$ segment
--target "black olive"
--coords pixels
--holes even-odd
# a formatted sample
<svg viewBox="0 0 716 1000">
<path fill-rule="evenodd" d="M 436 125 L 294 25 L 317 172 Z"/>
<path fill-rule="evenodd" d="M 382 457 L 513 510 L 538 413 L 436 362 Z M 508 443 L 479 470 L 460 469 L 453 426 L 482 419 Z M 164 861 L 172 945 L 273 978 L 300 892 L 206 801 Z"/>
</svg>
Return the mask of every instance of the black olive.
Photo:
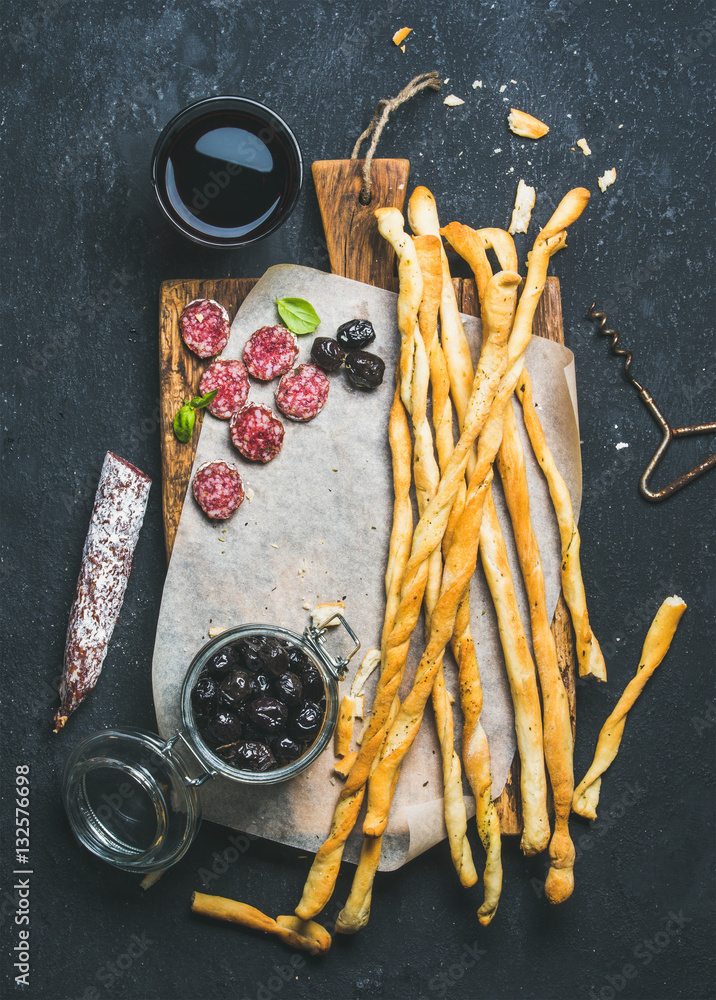
<svg viewBox="0 0 716 1000">
<path fill-rule="evenodd" d="M 307 664 L 300 672 L 300 677 L 302 684 L 303 696 L 317 702 L 324 696 L 325 692 L 324 684 L 319 671 L 313 664 Z"/>
<path fill-rule="evenodd" d="M 289 665 L 288 654 L 284 646 L 275 640 L 268 640 L 260 651 L 261 662 L 264 669 L 270 674 L 274 676 L 278 676 L 286 671 Z"/>
<path fill-rule="evenodd" d="M 301 703 L 302 697 L 302 685 L 301 681 L 297 675 L 288 671 L 279 676 L 274 683 L 274 687 L 277 697 L 290 706 L 295 706 Z"/>
<path fill-rule="evenodd" d="M 336 338 L 340 346 L 350 351 L 363 349 L 375 340 L 375 331 L 370 321 L 363 319 L 355 319 L 340 326 L 337 331 Z"/>
<path fill-rule="evenodd" d="M 307 700 L 292 721 L 289 727 L 290 733 L 298 740 L 305 739 L 316 735 L 323 721 L 324 714 L 318 705 Z"/>
<path fill-rule="evenodd" d="M 253 701 L 251 705 L 251 721 L 259 730 L 270 733 L 285 727 L 288 717 L 288 708 L 283 702 L 271 697 L 263 697 Z"/>
<path fill-rule="evenodd" d="M 207 715 L 212 709 L 216 703 L 217 687 L 215 680 L 210 676 L 200 676 L 193 689 L 191 695 L 192 704 L 196 713 L 200 715 Z"/>
<path fill-rule="evenodd" d="M 209 721 L 207 729 L 207 733 L 211 740 L 216 742 L 216 746 L 233 742 L 241 738 L 243 734 L 243 727 L 241 722 L 234 713 L 226 711 L 222 711 Z"/>
<path fill-rule="evenodd" d="M 269 770 L 276 762 L 275 758 L 268 746 L 262 742 L 250 740 L 243 740 L 235 743 L 232 761 L 237 768 L 257 772 Z"/>
<path fill-rule="evenodd" d="M 298 647 L 292 646 L 288 651 L 289 669 L 294 672 L 301 672 L 299 671 L 309 663 L 305 655 Z"/>
<path fill-rule="evenodd" d="M 237 659 L 237 665 L 241 666 L 245 669 L 255 671 L 261 668 L 261 661 L 260 652 L 263 647 L 262 637 L 252 637 L 241 641 L 234 644 L 234 648 Z"/>
<path fill-rule="evenodd" d="M 385 369 L 385 364 L 381 358 L 368 352 L 356 351 L 346 358 L 345 368 L 349 379 L 354 386 L 363 389 L 375 388 L 382 383 Z"/>
<path fill-rule="evenodd" d="M 272 742 L 272 748 L 274 755 L 280 760 L 287 761 L 293 761 L 303 754 L 303 749 L 301 745 L 286 735 L 274 738 Z"/>
<path fill-rule="evenodd" d="M 234 670 L 221 682 L 221 690 L 225 699 L 232 705 L 241 702 L 253 693 L 252 679 L 249 673 L 244 670 Z"/>
<path fill-rule="evenodd" d="M 311 351 L 311 360 L 322 369 L 327 372 L 331 372 L 337 370 L 341 365 L 345 358 L 345 350 L 337 341 L 331 338 L 319 337 L 313 340 Z"/>
<path fill-rule="evenodd" d="M 222 648 L 208 660 L 204 669 L 209 676 L 219 679 L 226 675 L 233 666 L 233 657 L 228 653 L 227 648 Z"/>
<path fill-rule="evenodd" d="M 271 687 L 271 680 L 267 674 L 263 672 L 255 674 L 252 678 L 252 695 L 255 697 L 259 697 L 268 693 Z"/>
</svg>

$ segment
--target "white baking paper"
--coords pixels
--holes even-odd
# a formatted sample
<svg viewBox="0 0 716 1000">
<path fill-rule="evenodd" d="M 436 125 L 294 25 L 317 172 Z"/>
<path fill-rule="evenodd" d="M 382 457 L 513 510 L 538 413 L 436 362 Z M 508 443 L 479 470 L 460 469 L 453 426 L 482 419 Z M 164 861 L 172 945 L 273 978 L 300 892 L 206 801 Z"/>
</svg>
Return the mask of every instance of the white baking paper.
<svg viewBox="0 0 716 1000">
<path fill-rule="evenodd" d="M 301 633 L 310 621 L 304 605 L 345 599 L 345 615 L 363 644 L 344 683 L 349 683 L 365 650 L 379 646 L 384 607 L 384 576 L 392 514 L 392 476 L 387 431 L 399 342 L 395 293 L 308 268 L 287 265 L 270 268 L 243 303 L 233 323 L 224 358 L 240 358 L 245 341 L 258 327 L 279 322 L 275 297 L 294 296 L 310 300 L 323 320 L 315 336 L 333 336 L 339 324 L 357 317 L 371 318 L 378 335 L 371 349 L 386 361 L 386 379 L 380 388 L 365 393 L 350 386 L 343 371 L 331 374 L 329 401 L 316 419 L 305 424 L 288 421 L 282 454 L 266 465 L 244 461 L 231 444 L 227 421 L 205 416 L 194 465 L 219 458 L 238 465 L 250 496 L 228 522 L 209 522 L 188 490 L 164 588 L 153 659 L 153 686 L 159 729 L 165 738 L 180 726 L 179 693 L 189 662 L 209 637 L 208 628 L 250 623 L 279 624 Z M 312 852 L 326 837 L 341 783 L 334 774 L 331 744 L 312 767 L 288 783 L 253 788 L 219 777 L 200 789 L 206 819 Z M 381 870 L 393 870 L 444 838 L 440 753 L 430 706 L 420 732 L 405 759 L 384 840 Z M 545 434 L 578 509 L 581 496 L 581 471 L 571 352 L 558 344 L 535 338 L 528 350 L 527 361 Z M 472 589 L 472 622 L 484 691 L 483 721 L 491 750 L 494 798 L 502 791 L 516 748 L 512 708 L 489 591 L 478 569 Z M 560 547 L 558 530 L 544 480 L 528 446 L 519 406 L 515 404 L 526 453 L 533 520 L 545 571 L 548 607 L 553 611 L 560 593 Z M 509 524 L 496 476 L 495 499 L 508 542 L 527 634 L 529 621 Z M 421 651 L 422 623 L 415 630 L 403 691 L 408 689 Z M 252 383 L 250 399 L 272 405 L 276 383 Z M 476 356 L 481 337 L 479 320 L 462 317 Z M 357 861 L 361 838 L 359 822 L 345 849 L 345 860 Z M 456 672 L 449 653 L 444 664 L 448 689 L 457 695 Z M 299 363 L 308 361 L 313 336 L 299 338 Z M 460 718 L 459 701 L 455 704 L 455 729 L 459 748 Z M 366 708 L 371 704 L 376 676 L 366 690 Z M 466 795 L 469 817 L 474 814 L 474 800 Z"/>
</svg>

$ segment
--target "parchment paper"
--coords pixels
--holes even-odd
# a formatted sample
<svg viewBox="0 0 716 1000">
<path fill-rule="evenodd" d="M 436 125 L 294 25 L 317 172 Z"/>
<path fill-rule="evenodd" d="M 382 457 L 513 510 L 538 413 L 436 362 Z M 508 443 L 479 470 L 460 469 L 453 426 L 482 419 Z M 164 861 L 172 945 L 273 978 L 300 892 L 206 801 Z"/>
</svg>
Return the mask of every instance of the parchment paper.
<svg viewBox="0 0 716 1000">
<path fill-rule="evenodd" d="M 282 454 L 266 465 L 244 461 L 230 442 L 227 421 L 205 416 L 194 465 L 219 458 L 237 464 L 252 495 L 228 522 L 209 522 L 187 491 L 163 595 L 153 659 L 153 688 L 160 732 L 167 737 L 180 725 L 179 692 L 189 661 L 208 638 L 208 628 L 254 622 L 280 624 L 301 633 L 310 620 L 302 605 L 345 599 L 345 616 L 363 644 L 343 685 L 349 684 L 365 651 L 379 645 L 384 609 L 384 576 L 392 514 L 392 476 L 387 430 L 399 341 L 394 293 L 308 268 L 287 265 L 270 268 L 243 303 L 233 323 L 224 358 L 240 358 L 246 339 L 260 326 L 279 322 L 275 297 L 294 296 L 310 300 L 323 320 L 315 335 L 333 336 L 339 324 L 356 317 L 371 318 L 378 336 L 371 348 L 387 362 L 384 385 L 368 393 L 351 387 L 342 371 L 332 374 L 328 403 L 316 419 L 305 424 L 284 420 L 286 432 Z M 260 789 L 217 778 L 201 787 L 204 816 L 211 821 L 313 852 L 327 835 L 341 780 L 332 774 L 333 752 L 331 744 L 310 769 L 288 782 Z M 440 755 L 430 706 L 418 737 L 405 759 L 384 841 L 381 870 L 393 870 L 444 838 Z M 535 338 L 528 351 L 528 366 L 547 439 L 570 490 L 577 512 L 581 497 L 581 469 L 572 354 L 560 345 Z M 512 708 L 489 591 L 478 569 L 472 588 L 472 622 L 484 691 L 483 721 L 492 755 L 493 797 L 503 788 L 516 748 Z M 519 406 L 515 404 L 526 453 L 533 520 L 545 570 L 548 606 L 552 614 L 560 592 L 560 550 L 558 530 L 545 482 L 529 448 Z M 403 691 L 407 690 L 422 649 L 422 620 L 415 630 Z M 510 550 L 514 545 L 497 476 L 494 496 Z M 252 383 L 250 398 L 271 405 L 276 384 Z M 476 357 L 481 338 L 479 320 L 462 317 Z M 346 847 L 345 859 L 357 862 L 361 839 L 359 822 Z M 510 552 L 528 637 L 529 619 L 514 550 Z M 449 653 L 444 664 L 448 688 L 457 695 L 456 672 Z M 308 361 L 313 335 L 299 338 L 299 362 Z M 375 678 L 367 690 L 366 707 L 371 704 Z M 459 747 L 460 713 L 456 704 L 456 734 Z M 474 800 L 466 795 L 469 816 L 474 815 Z"/>
</svg>

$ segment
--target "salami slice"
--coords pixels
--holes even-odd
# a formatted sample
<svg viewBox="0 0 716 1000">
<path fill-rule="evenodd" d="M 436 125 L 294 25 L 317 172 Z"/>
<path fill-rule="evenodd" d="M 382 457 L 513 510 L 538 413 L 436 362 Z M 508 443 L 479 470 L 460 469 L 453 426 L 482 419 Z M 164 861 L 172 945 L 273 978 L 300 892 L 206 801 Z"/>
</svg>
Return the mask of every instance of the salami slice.
<svg viewBox="0 0 716 1000">
<path fill-rule="evenodd" d="M 198 468 L 193 481 L 193 494 L 197 502 L 208 516 L 213 519 L 225 519 L 231 516 L 243 502 L 245 494 L 242 480 L 237 468 L 223 461 L 214 461 L 203 464 Z"/>
<path fill-rule="evenodd" d="M 244 346 L 243 359 L 249 373 L 254 377 L 262 381 L 269 381 L 287 372 L 291 369 L 298 354 L 297 337 L 283 326 L 264 326 L 254 333 Z"/>
<path fill-rule="evenodd" d="M 63 673 L 60 689 L 60 707 L 54 718 L 56 733 L 64 726 L 69 716 L 93 689 L 98 679 L 112 634 L 122 606 L 125 590 L 132 566 L 134 551 L 142 525 L 151 483 L 151 479 L 134 466 L 109 451 L 105 456 L 96 493 L 67 631 Z"/>
<path fill-rule="evenodd" d="M 211 357 L 221 352 L 229 341 L 230 325 L 228 313 L 219 303 L 210 299 L 197 299 L 189 303 L 184 309 L 180 318 L 180 328 L 182 337 L 187 347 L 202 358 Z"/>
<path fill-rule="evenodd" d="M 276 404 L 283 414 L 295 421 L 307 421 L 314 418 L 325 405 L 329 391 L 329 380 L 319 368 L 310 364 L 302 364 L 295 370 L 283 376 L 280 381 L 275 394 Z"/>
<path fill-rule="evenodd" d="M 230 432 L 233 443 L 240 453 L 247 459 L 266 463 L 281 452 L 285 431 L 281 422 L 268 407 L 257 403 L 249 403 L 231 417 Z"/>
<path fill-rule="evenodd" d="M 199 386 L 199 394 L 203 396 L 214 389 L 218 390 L 217 394 L 208 406 L 208 410 L 214 415 L 223 419 L 228 419 L 245 404 L 249 393 L 249 381 L 245 366 L 240 360 L 218 359 L 210 364 L 203 374 Z"/>
</svg>

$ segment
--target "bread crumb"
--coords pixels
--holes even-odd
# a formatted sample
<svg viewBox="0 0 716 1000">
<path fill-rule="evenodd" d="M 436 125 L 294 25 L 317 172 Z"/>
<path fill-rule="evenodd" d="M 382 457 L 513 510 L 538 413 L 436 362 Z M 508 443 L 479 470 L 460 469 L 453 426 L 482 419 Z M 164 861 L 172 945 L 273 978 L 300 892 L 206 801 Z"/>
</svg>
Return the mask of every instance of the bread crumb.
<svg viewBox="0 0 716 1000">
<path fill-rule="evenodd" d="M 311 612 L 312 624 L 314 628 L 321 629 L 335 614 L 341 614 L 345 609 L 345 601 L 338 601 L 336 602 L 318 604 Z M 332 627 L 340 624 L 337 620 L 330 623 Z"/>
<path fill-rule="evenodd" d="M 608 187 L 615 183 L 616 179 L 616 171 L 615 167 L 605 171 L 605 172 L 602 176 L 598 178 L 598 183 L 600 190 L 604 193 Z"/>
<path fill-rule="evenodd" d="M 504 84 L 499 88 L 499 93 L 505 93 L 503 92 L 507 89 L 507 85 L 505 84 Z"/>
<path fill-rule="evenodd" d="M 629 444 L 625 442 L 620 442 L 616 444 L 616 450 L 621 450 L 629 447 Z"/>
<path fill-rule="evenodd" d="M 247 486 L 245 489 L 245 498 L 250 502 L 254 499 L 255 494 L 252 488 Z"/>
<path fill-rule="evenodd" d="M 311 610 L 312 606 L 310 602 L 307 601 L 302 604 L 302 608 L 309 611 Z"/>
<path fill-rule="evenodd" d="M 591 156 L 591 150 L 585 137 L 577 141 L 576 145 L 581 149 L 585 156 Z"/>
<path fill-rule="evenodd" d="M 227 630 L 226 628 L 217 626 L 213 626 L 208 629 L 208 634 L 210 638 L 214 638 Z"/>
<path fill-rule="evenodd" d="M 531 115 L 518 109 L 511 108 L 508 117 L 508 126 L 513 133 L 522 137 L 534 139 L 540 138 L 549 132 L 549 127 L 543 122 Z"/>
<path fill-rule="evenodd" d="M 277 549 L 278 549 L 278 545 L 274 543 L 270 543 L 270 547 Z"/>
<path fill-rule="evenodd" d="M 529 225 L 532 210 L 534 207 L 536 199 L 536 193 L 535 188 L 528 185 L 521 179 L 519 179 L 515 203 L 510 224 L 508 230 L 509 234 L 522 233 L 526 233 Z"/>
<path fill-rule="evenodd" d="M 472 89 L 478 89 L 478 88 L 482 89 L 483 85 L 483 84 L 482 80 L 478 80 L 476 79 L 472 84 Z"/>
<path fill-rule="evenodd" d="M 405 27 L 395 32 L 395 33 L 392 37 L 392 41 L 396 46 L 400 47 L 402 42 L 404 41 L 411 32 L 413 28 Z"/>
<path fill-rule="evenodd" d="M 464 104 L 466 102 L 453 94 L 449 94 L 444 100 L 443 104 L 452 107 L 456 107 Z"/>
<path fill-rule="evenodd" d="M 406 51 L 406 46 L 407 45 L 403 44 L 399 46 L 399 47 L 402 53 L 405 53 Z"/>
</svg>

